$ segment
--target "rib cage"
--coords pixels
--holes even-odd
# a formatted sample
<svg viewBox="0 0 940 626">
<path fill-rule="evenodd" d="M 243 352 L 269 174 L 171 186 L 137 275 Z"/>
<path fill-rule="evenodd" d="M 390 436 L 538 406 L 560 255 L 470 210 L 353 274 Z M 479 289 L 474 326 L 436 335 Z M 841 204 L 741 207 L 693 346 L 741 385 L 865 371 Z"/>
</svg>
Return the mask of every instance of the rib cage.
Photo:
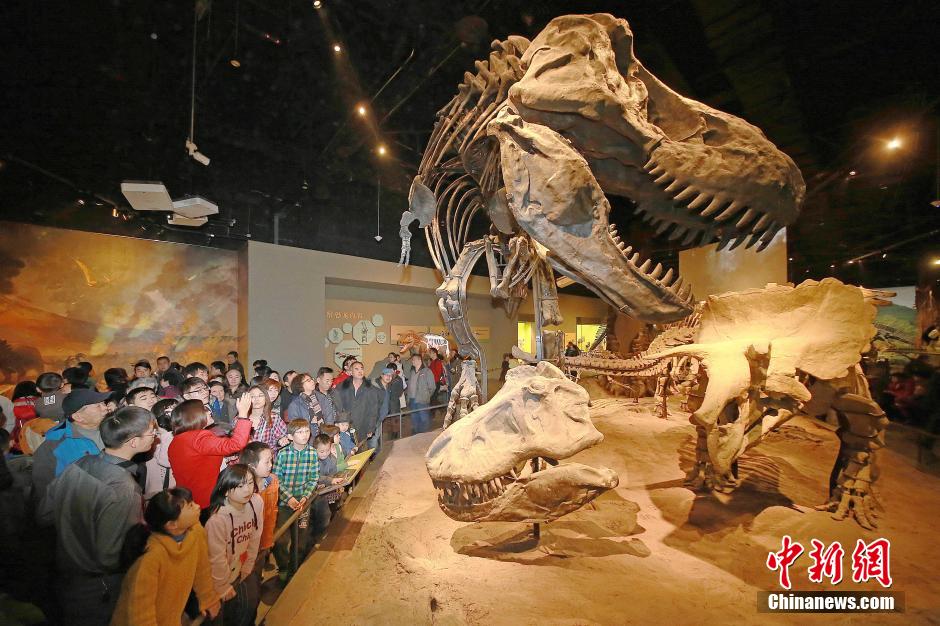
<svg viewBox="0 0 940 626">
<path fill-rule="evenodd" d="M 501 185 L 498 144 L 486 137 L 486 126 L 498 113 L 507 101 L 509 88 L 521 79 L 524 72 L 519 60 L 530 43 L 524 37 L 512 36 L 504 41 L 494 41 L 488 60 L 475 62 L 476 73 L 466 72 L 455 97 L 437 113 L 437 119 L 417 173 L 436 198 L 436 211 L 430 227 L 425 230 L 428 246 L 436 266 L 442 273 L 449 274 L 468 238 L 473 220 Z"/>
</svg>

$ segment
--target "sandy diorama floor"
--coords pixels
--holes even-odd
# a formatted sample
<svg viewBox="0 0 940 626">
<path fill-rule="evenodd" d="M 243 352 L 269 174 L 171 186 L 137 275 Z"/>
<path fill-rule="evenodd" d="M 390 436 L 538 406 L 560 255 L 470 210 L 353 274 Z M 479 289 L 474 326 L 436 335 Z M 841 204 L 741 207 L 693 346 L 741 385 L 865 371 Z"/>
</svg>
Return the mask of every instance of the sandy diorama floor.
<svg viewBox="0 0 940 626">
<path fill-rule="evenodd" d="M 831 428 L 812 419 L 794 419 L 740 459 L 741 487 L 728 496 L 692 492 L 682 484 L 694 456 L 694 432 L 687 415 L 671 405 L 668 420 L 653 417 L 651 400 L 595 399 L 590 413 L 606 440 L 573 460 L 616 470 L 621 484 L 581 510 L 543 527 L 540 543 L 531 539 L 531 527 L 510 523 L 467 524 L 450 520 L 438 507 L 436 493 L 423 465 L 423 455 L 437 432 L 393 442 L 358 514 L 354 538 L 328 554 L 312 580 L 295 579 L 286 591 L 296 595 L 289 611 L 275 605 L 267 623 L 315 624 L 324 620 L 345 623 L 537 624 L 714 623 L 940 623 L 940 599 L 935 575 L 940 556 L 937 528 L 940 511 L 940 479 L 922 473 L 890 449 L 882 454 L 878 495 L 884 507 L 877 530 L 869 533 L 852 521 L 836 521 L 812 508 L 824 500 L 828 475 L 839 444 Z M 851 552 L 857 539 L 888 538 L 891 542 L 892 590 L 905 592 L 906 613 L 890 615 L 757 614 L 757 591 L 778 590 L 777 575 L 765 566 L 767 553 L 779 550 L 784 533 L 808 547 L 813 537 L 828 544 L 838 539 L 846 549 L 845 570 L 848 580 L 835 587 L 809 583 L 806 570 L 811 561 L 805 553 L 790 570 L 795 589 L 849 591 L 881 588 L 877 582 L 854 584 L 851 580 Z"/>
</svg>

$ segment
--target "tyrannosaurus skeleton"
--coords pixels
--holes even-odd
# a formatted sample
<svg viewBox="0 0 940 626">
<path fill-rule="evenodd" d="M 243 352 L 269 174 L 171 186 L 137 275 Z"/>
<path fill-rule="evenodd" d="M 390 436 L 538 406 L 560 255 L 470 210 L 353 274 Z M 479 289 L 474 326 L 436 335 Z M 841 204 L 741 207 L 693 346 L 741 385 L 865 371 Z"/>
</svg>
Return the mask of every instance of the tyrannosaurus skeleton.
<svg viewBox="0 0 940 626">
<path fill-rule="evenodd" d="M 606 14 L 557 17 L 532 41 L 516 36 L 494 43 L 488 60 L 476 62 L 476 73 L 466 73 L 455 97 L 440 112 L 409 194 L 409 210 L 402 215 L 402 262 L 409 260 L 411 222 L 417 220 L 424 233 L 433 262 L 444 278 L 437 292 L 441 314 L 462 356 L 480 365 L 483 386 L 464 370 L 454 406 L 486 398 L 486 357 L 469 324 L 466 289 L 471 270 L 481 257 L 487 259 L 492 297 L 505 299 L 507 311 L 515 311 L 530 282 L 535 303 L 537 359 L 559 357 L 544 350 L 541 326 L 561 323 L 554 272 L 585 285 L 618 311 L 647 322 L 675 322 L 691 313 L 693 296 L 673 270 L 643 259 L 625 243 L 610 220 L 607 194 L 623 196 L 635 203 L 637 214 L 682 246 L 718 242 L 718 247 L 767 247 L 778 230 L 796 219 L 806 189 L 797 166 L 755 127 L 736 117 L 677 94 L 647 70 L 633 54 L 633 35 L 626 21 Z M 473 228 L 476 217 L 484 217 L 482 230 Z"/>
</svg>

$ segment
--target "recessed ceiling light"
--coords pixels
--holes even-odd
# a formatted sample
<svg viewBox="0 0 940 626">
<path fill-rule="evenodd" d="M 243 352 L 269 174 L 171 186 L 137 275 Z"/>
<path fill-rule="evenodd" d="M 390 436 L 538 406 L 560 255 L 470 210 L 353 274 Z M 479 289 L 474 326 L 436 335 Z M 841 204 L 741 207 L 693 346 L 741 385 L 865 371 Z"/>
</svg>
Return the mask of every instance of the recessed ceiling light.
<svg viewBox="0 0 940 626">
<path fill-rule="evenodd" d="M 333 47 L 333 51 L 337 53 L 341 52 L 342 49 L 340 45 L 338 44 L 334 44 Z"/>
</svg>

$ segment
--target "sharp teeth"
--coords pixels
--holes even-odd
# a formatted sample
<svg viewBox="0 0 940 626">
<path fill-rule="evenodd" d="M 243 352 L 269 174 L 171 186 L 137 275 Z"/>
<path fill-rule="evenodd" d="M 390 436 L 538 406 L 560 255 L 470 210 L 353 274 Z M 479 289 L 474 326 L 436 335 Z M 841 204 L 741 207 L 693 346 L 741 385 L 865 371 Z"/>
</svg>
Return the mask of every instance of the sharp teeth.
<svg viewBox="0 0 940 626">
<path fill-rule="evenodd" d="M 729 251 L 733 250 L 740 246 L 747 239 L 747 235 L 738 235 L 735 239 L 733 244 L 728 248 Z"/>
<path fill-rule="evenodd" d="M 690 244 L 698 235 L 699 231 L 692 229 L 691 228 L 689 232 L 686 236 L 680 245 L 686 246 Z"/>
<path fill-rule="evenodd" d="M 727 234 L 722 234 L 720 240 L 716 249 L 716 251 L 720 251 L 724 249 L 728 245 L 732 239 L 732 234 L 726 233 Z"/>
<path fill-rule="evenodd" d="M 740 229 L 754 219 L 759 213 L 758 211 L 752 208 L 748 208 L 747 210 L 741 218 L 736 224 L 736 228 Z"/>
<path fill-rule="evenodd" d="M 671 181 L 674 179 L 670 173 L 666 172 L 654 180 L 654 184 L 661 185 L 669 181 Z"/>
<path fill-rule="evenodd" d="M 631 246 L 627 246 L 622 252 L 625 257 L 631 253 L 633 249 L 633 247 Z"/>
<path fill-rule="evenodd" d="M 648 274 L 654 279 L 658 279 L 661 274 L 662 274 L 663 270 L 661 263 L 657 263 L 653 270 Z"/>
<path fill-rule="evenodd" d="M 653 158 L 652 155 L 643 167 L 644 170 L 648 171 L 652 168 L 651 167 L 655 165 L 655 161 L 654 157 Z"/>
<path fill-rule="evenodd" d="M 664 221 L 655 229 L 655 235 L 658 236 L 668 230 L 674 223 L 668 221 Z"/>
<path fill-rule="evenodd" d="M 676 196 L 675 196 L 674 200 L 678 202 L 682 202 L 694 196 L 698 193 L 694 187 L 690 186 Z"/>
<path fill-rule="evenodd" d="M 616 245 L 621 252 L 625 249 L 626 245 L 624 242 L 620 241 L 618 241 Z"/>
<path fill-rule="evenodd" d="M 667 170 L 661 166 L 657 166 L 653 169 L 648 172 L 652 176 L 657 176 L 665 172 Z"/>
<path fill-rule="evenodd" d="M 702 192 L 700 195 L 688 204 L 689 209 L 696 210 L 708 203 L 711 198 L 711 196 Z"/>
<path fill-rule="evenodd" d="M 665 275 L 661 281 L 660 281 L 662 285 L 667 286 L 671 283 L 674 275 L 674 271 L 671 267 Z"/>
<path fill-rule="evenodd" d="M 683 281 L 683 279 L 680 275 L 672 286 L 671 284 L 671 288 L 674 292 L 678 293 L 678 291 L 682 285 Z"/>
<path fill-rule="evenodd" d="M 718 211 L 727 201 L 723 198 L 719 197 L 715 197 L 709 205 L 701 213 L 701 217 L 707 217 L 712 214 Z"/>
<path fill-rule="evenodd" d="M 759 240 L 762 233 L 754 233 L 750 235 L 747 244 L 746 242 L 745 248 L 750 248 L 754 246 Z"/>
<path fill-rule="evenodd" d="M 611 239 L 616 243 L 620 242 L 622 240 L 621 239 L 618 234 L 615 233 L 611 235 Z"/>
<path fill-rule="evenodd" d="M 643 263 L 639 270 L 644 273 L 647 273 L 649 269 L 653 262 L 649 259 Z"/>
<path fill-rule="evenodd" d="M 677 179 L 675 181 L 665 188 L 665 191 L 670 194 L 675 194 L 677 191 L 685 186 L 683 182 Z"/>
<path fill-rule="evenodd" d="M 629 261 L 635 265 L 636 265 L 639 260 L 640 260 L 640 256 L 639 253 L 634 253 L 629 259 Z"/>
<path fill-rule="evenodd" d="M 764 214 L 752 228 L 752 232 L 757 233 L 763 230 L 772 220 L 772 216 L 768 213 Z"/>
<path fill-rule="evenodd" d="M 716 221 L 723 221 L 729 218 L 738 212 L 742 207 L 742 205 L 735 201 L 724 211 L 715 218 Z"/>
<path fill-rule="evenodd" d="M 686 300 L 690 299 L 692 288 L 691 284 L 686 284 L 682 291 L 678 294 L 681 299 Z"/>
</svg>

